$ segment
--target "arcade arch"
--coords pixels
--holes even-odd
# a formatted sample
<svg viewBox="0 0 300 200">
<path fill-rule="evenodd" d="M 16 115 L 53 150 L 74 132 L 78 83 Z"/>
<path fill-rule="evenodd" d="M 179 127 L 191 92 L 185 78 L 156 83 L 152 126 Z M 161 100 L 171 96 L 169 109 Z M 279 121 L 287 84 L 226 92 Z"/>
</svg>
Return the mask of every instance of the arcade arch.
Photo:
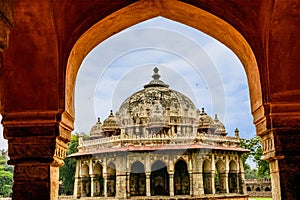
<svg viewBox="0 0 300 200">
<path fill-rule="evenodd" d="M 175 165 L 174 182 L 174 191 L 175 195 L 185 195 L 190 194 L 190 179 L 186 162 L 183 160 L 181 159 L 177 161 Z"/>
<path fill-rule="evenodd" d="M 151 187 L 151 195 L 154 196 L 160 195 L 165 196 L 169 196 L 169 174 L 167 169 L 167 165 L 163 162 L 159 160 L 156 160 L 151 167 L 151 173 L 150 177 Z"/>
<path fill-rule="evenodd" d="M 146 196 L 146 178 L 144 164 L 143 165 L 140 161 L 136 161 L 131 165 L 130 176 L 130 195 L 133 196 Z"/>
</svg>

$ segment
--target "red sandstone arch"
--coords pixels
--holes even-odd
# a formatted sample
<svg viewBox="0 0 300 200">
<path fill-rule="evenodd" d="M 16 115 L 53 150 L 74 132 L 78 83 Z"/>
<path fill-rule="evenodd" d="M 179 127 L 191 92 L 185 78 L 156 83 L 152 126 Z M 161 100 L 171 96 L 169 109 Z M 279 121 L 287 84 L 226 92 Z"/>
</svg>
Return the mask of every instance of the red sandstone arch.
<svg viewBox="0 0 300 200">
<path fill-rule="evenodd" d="M 240 33 L 229 24 L 223 20 L 211 14 L 206 11 L 186 3 L 174 0 L 167 0 L 155 1 L 147 0 L 134 3 L 115 12 L 95 24 L 83 34 L 81 36 L 76 42 L 72 49 L 68 59 L 66 71 L 65 94 L 65 110 L 73 116 L 74 116 L 74 92 L 75 82 L 78 70 L 85 56 L 97 45 L 114 34 L 120 31 L 138 23 L 154 17 L 161 16 L 193 27 L 215 38 L 220 41 L 232 50 L 240 59 L 247 75 L 250 94 L 251 108 L 254 116 L 254 120 L 257 121 L 263 116 L 262 95 L 261 85 L 258 68 L 254 54 L 249 44 Z"/>
</svg>

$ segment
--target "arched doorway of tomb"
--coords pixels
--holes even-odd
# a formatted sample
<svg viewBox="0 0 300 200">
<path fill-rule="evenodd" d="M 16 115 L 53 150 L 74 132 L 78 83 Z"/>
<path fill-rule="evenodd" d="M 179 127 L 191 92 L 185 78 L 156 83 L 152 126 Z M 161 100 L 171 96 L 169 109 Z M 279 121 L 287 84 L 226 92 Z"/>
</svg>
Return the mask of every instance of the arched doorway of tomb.
<svg viewBox="0 0 300 200">
<path fill-rule="evenodd" d="M 229 192 L 232 193 L 238 193 L 238 187 L 239 189 L 238 184 L 238 171 L 236 162 L 233 160 L 231 160 L 229 164 L 228 184 Z"/>
<path fill-rule="evenodd" d="M 159 160 L 152 165 L 151 170 L 150 180 L 151 184 L 151 195 L 154 196 L 159 195 L 163 195 L 168 196 L 169 194 L 169 176 L 166 164 L 163 162 Z"/>
<path fill-rule="evenodd" d="M 190 179 L 188 171 L 186 162 L 183 160 L 181 159 L 177 161 L 175 165 L 174 182 L 174 194 L 177 195 L 189 195 L 190 193 Z"/>
<path fill-rule="evenodd" d="M 90 191 L 91 193 L 90 187 L 91 185 L 89 173 L 89 166 L 87 164 L 83 164 L 81 170 L 81 196 L 84 197 L 88 197 L 91 195 Z"/>
<path fill-rule="evenodd" d="M 146 178 L 144 166 L 140 161 L 136 161 L 131 165 L 130 178 L 130 195 L 133 196 L 145 196 L 146 194 Z"/>
<path fill-rule="evenodd" d="M 219 159 L 216 164 L 215 171 L 215 193 L 226 193 L 226 182 L 225 166 L 224 162 L 220 159 Z"/>
<path fill-rule="evenodd" d="M 104 188 L 103 170 L 103 168 L 101 164 L 97 163 L 96 163 L 94 167 L 93 174 L 95 176 L 90 178 L 93 179 L 93 183 L 92 187 L 94 187 L 93 189 L 94 193 L 93 196 L 103 196 Z"/>
<path fill-rule="evenodd" d="M 204 193 L 206 194 L 210 194 L 214 193 L 212 191 L 212 175 L 211 162 L 209 160 L 205 159 L 203 163 L 202 169 L 203 175 L 203 181 Z"/>
<path fill-rule="evenodd" d="M 108 197 L 112 197 L 116 195 L 116 167 L 114 163 L 112 162 L 110 162 L 107 166 L 107 195 Z"/>
</svg>

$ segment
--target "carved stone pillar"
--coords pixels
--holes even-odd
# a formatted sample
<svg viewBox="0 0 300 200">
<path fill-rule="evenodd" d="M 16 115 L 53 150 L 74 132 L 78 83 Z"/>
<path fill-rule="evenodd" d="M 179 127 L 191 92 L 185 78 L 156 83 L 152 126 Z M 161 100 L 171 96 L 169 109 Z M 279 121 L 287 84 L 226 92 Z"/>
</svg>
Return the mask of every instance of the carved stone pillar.
<svg viewBox="0 0 300 200">
<path fill-rule="evenodd" d="M 150 178 L 151 172 L 147 172 L 145 173 L 146 175 L 146 196 L 151 196 L 151 191 L 150 180 L 151 182 Z"/>
<path fill-rule="evenodd" d="M 211 166 L 212 167 L 211 174 L 211 186 L 212 194 L 215 194 L 216 193 L 215 188 L 215 163 L 214 156 L 212 153 Z"/>
<path fill-rule="evenodd" d="M 130 198 L 130 194 L 131 196 L 130 191 L 130 172 L 126 172 L 126 188 L 127 198 Z"/>
<path fill-rule="evenodd" d="M 169 172 L 169 186 L 170 196 L 174 196 L 174 172 Z"/>
<path fill-rule="evenodd" d="M 107 174 L 105 173 L 103 174 L 104 182 L 104 196 L 107 197 Z"/>
<path fill-rule="evenodd" d="M 246 188 L 244 173 L 244 169 L 243 162 L 240 156 L 239 159 L 239 171 L 240 169 L 238 176 L 238 187 L 239 193 L 244 194 L 246 194 L 247 193 Z"/>
<path fill-rule="evenodd" d="M 76 163 L 75 177 L 74 186 L 73 194 L 75 198 L 81 197 L 80 196 L 80 192 L 78 187 L 79 185 L 80 173 L 79 175 L 80 167 L 80 160 L 77 160 Z"/>
<path fill-rule="evenodd" d="M 190 183 L 189 182 L 190 186 L 189 190 L 190 188 L 190 195 L 192 196 L 194 192 L 193 183 L 193 175 L 192 171 L 189 171 L 189 175 Z"/>
<path fill-rule="evenodd" d="M 228 184 L 228 172 L 226 171 L 225 173 L 221 174 L 220 175 L 220 189 L 221 193 L 229 193 Z"/>
<path fill-rule="evenodd" d="M 257 130 L 257 134 L 261 137 L 262 143 L 263 159 L 270 163 L 270 170 L 272 189 L 272 196 L 273 200 L 281 200 L 285 199 L 294 200 L 299 199 L 300 193 L 300 158 L 299 154 L 300 150 L 300 116 L 299 111 L 300 107 L 299 104 L 276 104 L 272 105 L 269 105 L 264 108 L 268 114 L 264 116 L 255 122 Z"/>
<path fill-rule="evenodd" d="M 91 187 L 90 191 L 91 190 L 90 196 L 93 197 L 94 197 L 95 189 L 95 175 L 90 175 Z"/>
<path fill-rule="evenodd" d="M 262 136 L 263 159 L 267 160 L 270 165 L 270 170 L 272 189 L 272 196 L 274 200 L 285 199 L 297 199 L 300 195 L 300 188 L 299 184 L 300 180 L 300 158 L 299 154 L 300 150 L 299 143 L 300 145 L 300 136 L 299 138 L 300 129 L 285 128 L 269 131 Z"/>
<path fill-rule="evenodd" d="M 127 183 L 126 178 L 126 172 L 120 173 L 121 172 L 117 173 L 116 178 L 116 197 L 122 199 L 126 199 L 127 194 L 126 193 L 126 188 L 127 184 L 125 183 Z"/>
<path fill-rule="evenodd" d="M 58 180 L 59 176 L 59 167 L 63 165 L 63 160 L 66 154 L 67 144 L 70 138 L 70 133 L 72 129 L 73 120 L 71 118 L 67 119 L 56 112 L 45 112 L 43 113 L 11 113 L 3 115 L 4 137 L 8 139 L 9 164 L 15 165 L 13 192 L 12 198 L 15 200 L 44 199 L 54 200 L 58 198 L 58 192 L 59 184 Z M 63 118 L 64 120 L 53 122 L 53 119 L 57 120 Z"/>
</svg>

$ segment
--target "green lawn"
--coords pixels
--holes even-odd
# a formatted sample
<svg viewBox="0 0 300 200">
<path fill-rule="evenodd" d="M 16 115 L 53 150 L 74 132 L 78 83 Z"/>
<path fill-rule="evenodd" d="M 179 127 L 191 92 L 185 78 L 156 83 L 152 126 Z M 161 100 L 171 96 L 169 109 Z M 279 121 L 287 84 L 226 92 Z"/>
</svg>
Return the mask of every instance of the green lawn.
<svg viewBox="0 0 300 200">
<path fill-rule="evenodd" d="M 272 198 L 249 198 L 249 200 L 272 200 Z"/>
</svg>

